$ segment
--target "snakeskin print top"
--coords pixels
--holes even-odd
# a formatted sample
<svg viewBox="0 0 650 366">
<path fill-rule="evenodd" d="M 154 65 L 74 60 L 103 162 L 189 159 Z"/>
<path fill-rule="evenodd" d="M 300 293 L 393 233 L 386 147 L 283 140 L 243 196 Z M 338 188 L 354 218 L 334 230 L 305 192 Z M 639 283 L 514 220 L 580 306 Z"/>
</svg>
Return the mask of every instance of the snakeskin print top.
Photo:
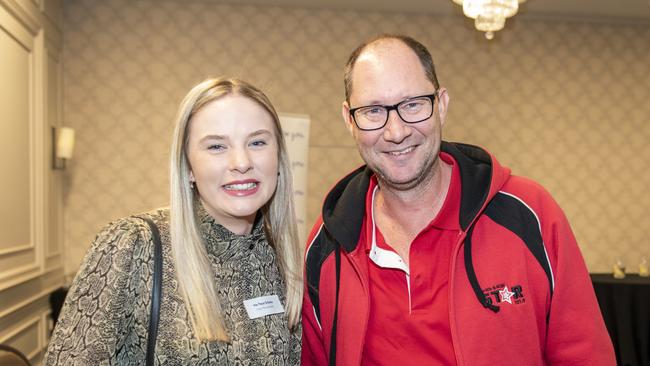
<svg viewBox="0 0 650 366">
<path fill-rule="evenodd" d="M 266 241 L 262 221 L 258 220 L 250 235 L 236 235 L 218 224 L 203 209 L 199 214 L 201 229 L 212 265 L 224 318 L 232 343 L 216 342 L 200 342 L 195 339 L 184 301 L 180 294 L 170 247 L 169 210 L 164 209 L 146 214 L 153 219 L 160 231 L 163 248 L 163 278 L 160 320 L 155 355 L 157 365 L 298 365 L 300 358 L 300 328 L 290 333 L 285 314 L 276 314 L 250 320 L 243 305 L 243 300 L 276 294 L 285 305 L 284 281 L 275 262 L 275 252 Z M 153 270 L 153 247 L 150 230 L 145 221 L 135 216 L 116 221 L 100 232 L 88 252 L 70 289 L 44 359 L 44 365 L 145 365 Z"/>
</svg>

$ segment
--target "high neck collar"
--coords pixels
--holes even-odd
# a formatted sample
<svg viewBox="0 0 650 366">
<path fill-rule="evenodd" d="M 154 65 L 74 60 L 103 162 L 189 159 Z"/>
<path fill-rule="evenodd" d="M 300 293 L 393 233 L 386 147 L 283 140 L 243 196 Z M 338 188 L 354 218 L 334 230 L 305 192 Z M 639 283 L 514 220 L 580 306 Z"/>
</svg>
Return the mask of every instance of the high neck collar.
<svg viewBox="0 0 650 366">
<path fill-rule="evenodd" d="M 255 240 L 265 237 L 263 216 L 258 210 L 251 232 L 248 234 L 238 234 L 234 233 L 219 223 L 215 218 L 211 216 L 203 206 L 200 201 L 196 200 L 195 203 L 197 219 L 203 234 L 209 234 L 206 236 L 210 237 L 214 236 L 219 241 L 245 240 Z"/>
</svg>

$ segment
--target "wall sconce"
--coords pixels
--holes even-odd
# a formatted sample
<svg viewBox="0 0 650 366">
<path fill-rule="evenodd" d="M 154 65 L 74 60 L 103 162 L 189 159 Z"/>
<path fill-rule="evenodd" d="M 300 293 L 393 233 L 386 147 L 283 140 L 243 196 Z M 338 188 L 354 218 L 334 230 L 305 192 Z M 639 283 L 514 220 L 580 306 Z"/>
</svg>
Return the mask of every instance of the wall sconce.
<svg viewBox="0 0 650 366">
<path fill-rule="evenodd" d="M 53 156 L 52 165 L 53 169 L 65 169 L 66 161 L 72 158 L 73 155 L 75 138 L 74 136 L 75 130 L 69 127 L 52 127 L 52 146 L 53 150 L 52 155 Z"/>
</svg>

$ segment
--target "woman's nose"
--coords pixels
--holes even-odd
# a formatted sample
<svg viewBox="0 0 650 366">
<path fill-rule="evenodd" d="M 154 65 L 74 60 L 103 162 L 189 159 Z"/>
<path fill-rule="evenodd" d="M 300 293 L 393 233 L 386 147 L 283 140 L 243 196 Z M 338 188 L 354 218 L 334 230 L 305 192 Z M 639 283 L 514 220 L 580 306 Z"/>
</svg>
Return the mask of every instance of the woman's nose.
<svg viewBox="0 0 650 366">
<path fill-rule="evenodd" d="M 241 173 L 244 173 L 248 171 L 252 168 L 251 159 L 249 153 L 246 149 L 233 149 L 230 159 L 230 169 L 233 171 L 237 171 Z"/>
</svg>

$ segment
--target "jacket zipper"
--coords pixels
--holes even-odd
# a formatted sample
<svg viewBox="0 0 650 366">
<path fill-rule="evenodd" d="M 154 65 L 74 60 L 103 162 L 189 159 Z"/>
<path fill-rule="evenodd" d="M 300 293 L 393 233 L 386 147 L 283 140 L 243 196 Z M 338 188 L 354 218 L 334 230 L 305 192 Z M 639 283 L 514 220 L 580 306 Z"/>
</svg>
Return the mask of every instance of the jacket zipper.
<svg viewBox="0 0 650 366">
<path fill-rule="evenodd" d="M 452 340 L 452 344 L 456 358 L 457 365 L 461 366 L 464 364 L 460 350 L 460 345 L 457 334 L 455 321 L 454 300 L 454 290 L 456 267 L 456 262 L 463 242 L 467 233 L 464 231 L 459 231 L 457 240 L 452 258 L 449 277 L 450 278 L 449 285 L 448 303 L 449 313 L 450 328 Z"/>
<path fill-rule="evenodd" d="M 356 360 L 357 362 L 352 364 L 361 364 L 361 360 L 363 351 L 365 344 L 365 335 L 367 330 L 367 326 L 369 314 L 369 290 L 368 285 L 365 280 L 361 274 L 361 271 L 356 261 L 359 258 L 354 254 L 350 254 L 349 259 L 361 283 L 364 290 L 365 297 L 366 301 L 365 306 L 365 316 L 363 319 L 363 324 L 361 328 L 362 329 L 360 346 L 357 354 Z M 343 249 L 341 253 L 345 253 Z M 344 256 L 348 256 L 346 253 Z"/>
</svg>

